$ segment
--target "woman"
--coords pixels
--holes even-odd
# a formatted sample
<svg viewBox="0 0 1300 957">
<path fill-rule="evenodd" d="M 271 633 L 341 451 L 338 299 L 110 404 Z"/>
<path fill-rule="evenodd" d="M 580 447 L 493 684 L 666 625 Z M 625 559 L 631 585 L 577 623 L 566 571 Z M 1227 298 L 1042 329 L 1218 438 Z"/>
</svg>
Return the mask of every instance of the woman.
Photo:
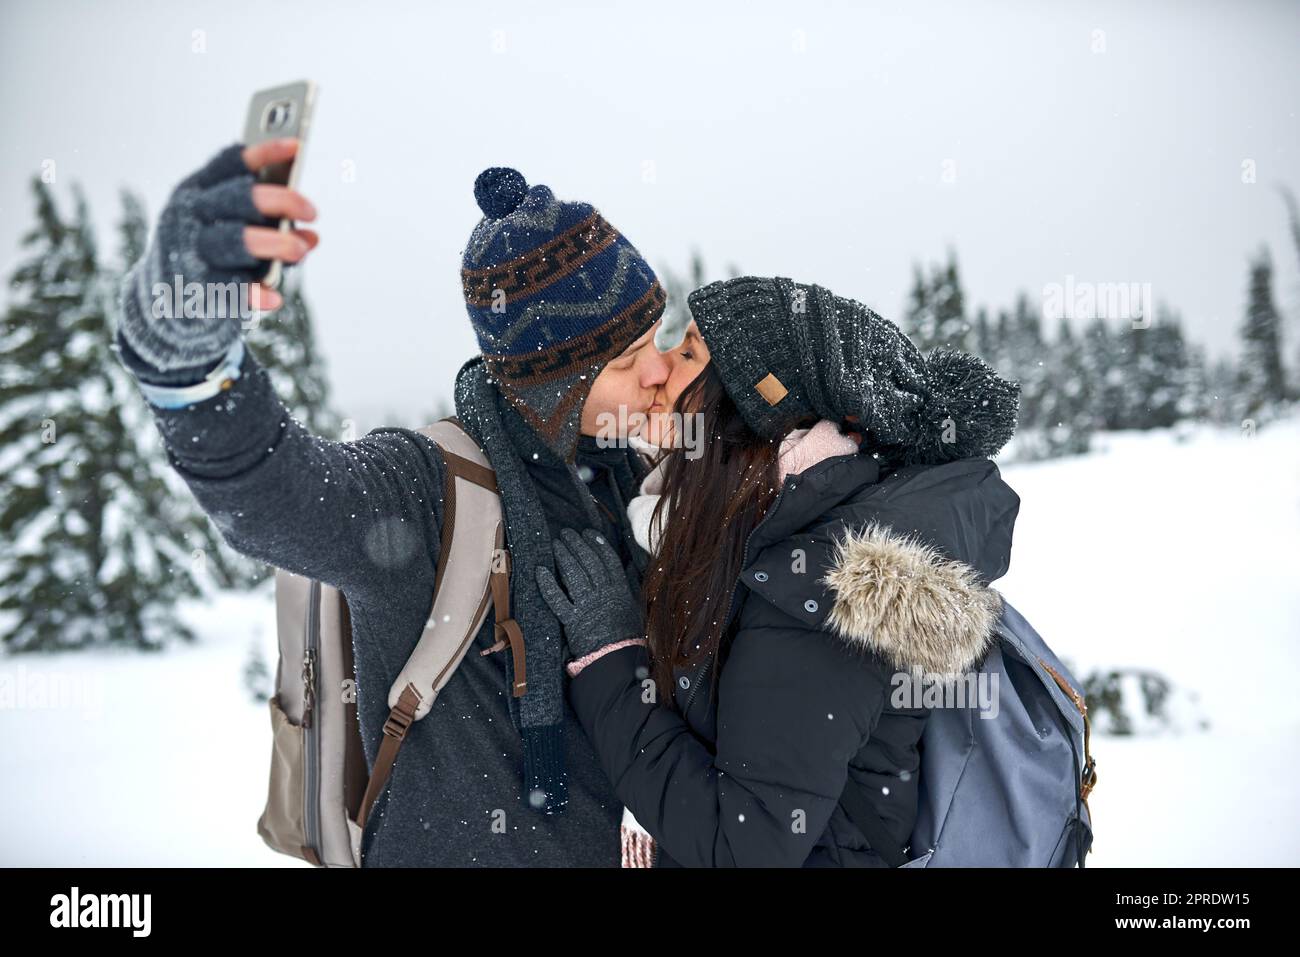
<svg viewBox="0 0 1300 957">
<path fill-rule="evenodd" d="M 1014 430 L 1018 390 L 971 356 L 942 352 L 925 359 L 898 329 L 858 303 L 789 280 L 746 277 L 709 285 L 692 293 L 688 304 L 707 349 L 688 358 L 704 367 L 674 400 L 673 412 L 701 416 L 703 441 L 696 457 L 671 449 L 647 482 L 630 512 L 643 546 L 653 556 L 644 575 L 644 611 L 611 547 L 597 535 L 565 532 L 554 549 L 561 586 L 546 569 L 538 571 L 541 591 L 566 627 L 572 703 L 621 799 L 654 839 L 656 864 L 695 866 L 882 866 L 902 863 L 917 811 L 920 740 L 928 710 L 898 690 L 902 677 L 964 672 L 976 666 L 989 645 L 1001 602 L 987 584 L 1006 572 L 1018 499 L 989 460 Z M 862 449 L 840 429 L 846 420 L 861 434 Z"/>
</svg>

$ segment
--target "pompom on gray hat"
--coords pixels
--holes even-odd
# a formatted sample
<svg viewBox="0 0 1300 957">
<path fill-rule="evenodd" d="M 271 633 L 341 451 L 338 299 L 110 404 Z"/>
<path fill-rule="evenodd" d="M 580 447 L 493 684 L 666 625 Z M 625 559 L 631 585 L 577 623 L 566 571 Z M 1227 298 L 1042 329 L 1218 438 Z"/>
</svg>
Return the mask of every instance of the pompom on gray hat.
<svg viewBox="0 0 1300 957">
<path fill-rule="evenodd" d="M 966 353 L 938 350 L 925 357 L 898 327 L 859 302 L 836 295 L 822 287 L 786 279 L 745 276 L 712 283 L 690 293 L 687 303 L 728 393 L 752 431 L 767 438 L 780 439 L 794 429 L 818 419 L 841 421 L 855 415 L 864 435 L 863 446 L 892 465 L 937 464 L 962 458 L 991 456 L 1001 449 L 1016 431 L 1020 386 L 1001 378 L 983 360 Z"/>
</svg>

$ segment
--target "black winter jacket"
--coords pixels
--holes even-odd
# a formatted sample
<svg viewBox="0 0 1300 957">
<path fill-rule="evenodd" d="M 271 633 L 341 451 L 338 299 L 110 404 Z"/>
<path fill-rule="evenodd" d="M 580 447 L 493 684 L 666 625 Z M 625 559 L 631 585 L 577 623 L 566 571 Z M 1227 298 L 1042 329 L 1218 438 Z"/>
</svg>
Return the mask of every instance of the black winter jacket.
<svg viewBox="0 0 1300 957">
<path fill-rule="evenodd" d="M 873 458 L 853 454 L 826 460 L 784 481 L 780 495 L 749 539 L 728 619 L 735 625 L 718 661 L 712 656 L 675 674 L 675 709 L 645 701 L 646 649 L 633 646 L 604 655 L 572 678 L 571 702 L 620 798 L 658 842 L 658 866 L 886 866 L 839 804 L 845 785 L 860 788 L 899 846 L 907 846 L 917 813 L 921 738 L 928 710 L 894 694 L 901 672 L 965 672 L 977 664 L 988 648 L 1002 601 L 987 584 L 1006 572 L 1019 500 L 990 460 L 978 459 L 899 470 L 882 478 Z"/>
</svg>

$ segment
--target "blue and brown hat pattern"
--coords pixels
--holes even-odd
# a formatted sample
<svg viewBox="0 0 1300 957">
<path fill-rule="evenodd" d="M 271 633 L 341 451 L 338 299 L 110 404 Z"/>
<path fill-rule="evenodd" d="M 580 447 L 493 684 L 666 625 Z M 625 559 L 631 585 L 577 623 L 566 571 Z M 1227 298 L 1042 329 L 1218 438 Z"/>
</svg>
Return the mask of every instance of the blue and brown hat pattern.
<svg viewBox="0 0 1300 957">
<path fill-rule="evenodd" d="M 576 447 L 582 408 L 593 382 L 604 366 L 645 333 L 663 313 L 666 295 L 655 274 L 631 243 L 587 203 L 558 201 L 546 185 L 528 186 L 521 174 L 510 168 L 489 168 L 477 177 L 474 194 L 484 216 L 472 233 L 463 258 L 462 282 L 465 301 L 488 371 L 501 392 L 553 450 L 568 460 Z"/>
</svg>

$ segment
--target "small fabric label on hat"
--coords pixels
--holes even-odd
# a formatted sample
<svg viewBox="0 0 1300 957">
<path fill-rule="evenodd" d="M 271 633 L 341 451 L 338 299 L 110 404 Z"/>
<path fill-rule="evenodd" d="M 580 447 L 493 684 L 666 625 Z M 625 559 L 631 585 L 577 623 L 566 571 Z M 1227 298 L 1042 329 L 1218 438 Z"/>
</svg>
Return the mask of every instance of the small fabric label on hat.
<svg viewBox="0 0 1300 957">
<path fill-rule="evenodd" d="M 788 390 L 774 374 L 769 373 L 753 387 L 767 402 L 771 406 L 776 406 L 788 394 Z"/>
</svg>

